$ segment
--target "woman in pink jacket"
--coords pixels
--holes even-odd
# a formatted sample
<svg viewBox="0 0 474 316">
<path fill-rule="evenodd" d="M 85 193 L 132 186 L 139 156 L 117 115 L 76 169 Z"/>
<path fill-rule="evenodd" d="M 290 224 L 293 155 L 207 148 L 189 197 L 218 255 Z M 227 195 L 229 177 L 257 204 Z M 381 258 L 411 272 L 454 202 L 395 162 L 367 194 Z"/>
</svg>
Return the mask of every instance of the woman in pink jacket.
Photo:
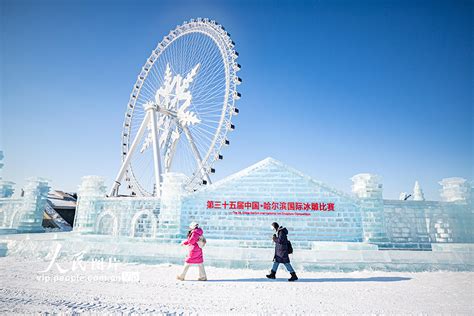
<svg viewBox="0 0 474 316">
<path fill-rule="evenodd" d="M 189 248 L 189 252 L 185 260 L 185 264 L 183 270 L 181 274 L 177 276 L 178 280 L 184 281 L 187 272 L 189 268 L 192 264 L 198 265 L 199 269 L 199 281 L 207 281 L 207 277 L 205 271 L 203 263 L 203 253 L 201 248 L 198 244 L 199 239 L 203 234 L 203 230 L 199 227 L 197 223 L 192 222 L 189 227 L 190 229 L 188 233 L 187 240 L 183 241 L 181 245 L 187 245 Z"/>
</svg>

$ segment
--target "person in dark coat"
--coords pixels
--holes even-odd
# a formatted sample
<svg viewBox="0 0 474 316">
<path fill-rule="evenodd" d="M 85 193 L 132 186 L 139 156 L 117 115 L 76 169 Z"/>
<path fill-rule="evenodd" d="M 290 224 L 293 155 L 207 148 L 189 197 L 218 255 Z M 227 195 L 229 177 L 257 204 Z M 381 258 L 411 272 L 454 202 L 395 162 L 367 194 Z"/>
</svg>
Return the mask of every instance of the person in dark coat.
<svg viewBox="0 0 474 316">
<path fill-rule="evenodd" d="M 273 236 L 273 240 L 275 244 L 275 252 L 273 262 L 273 266 L 269 275 L 266 275 L 267 278 L 272 279 L 276 279 L 276 273 L 280 263 L 284 264 L 287 270 L 291 274 L 291 278 L 287 281 L 292 281 L 299 280 L 293 268 L 290 263 L 289 255 L 288 250 L 288 241 L 287 237 L 288 231 L 285 227 L 281 227 L 277 222 L 272 222 L 272 227 L 275 232 Z"/>
</svg>

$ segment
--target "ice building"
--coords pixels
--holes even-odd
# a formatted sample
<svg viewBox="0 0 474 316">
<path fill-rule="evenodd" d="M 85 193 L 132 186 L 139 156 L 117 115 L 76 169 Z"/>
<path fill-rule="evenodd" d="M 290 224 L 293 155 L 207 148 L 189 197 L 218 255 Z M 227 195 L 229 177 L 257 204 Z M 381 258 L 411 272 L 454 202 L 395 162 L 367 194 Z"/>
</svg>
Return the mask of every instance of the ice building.
<svg viewBox="0 0 474 316">
<path fill-rule="evenodd" d="M 271 222 L 276 221 L 287 228 L 295 250 L 292 260 L 298 268 L 310 270 L 347 270 L 370 269 L 413 271 L 444 269 L 449 270 L 474 270 L 472 222 L 472 188 L 467 181 L 458 178 L 441 180 L 441 201 L 424 201 L 419 183 L 414 188 L 415 200 L 383 200 L 383 186 L 380 176 L 365 173 L 353 176 L 352 194 L 342 192 L 310 177 L 272 158 L 267 158 L 235 174 L 195 192 L 189 192 L 184 189 L 186 178 L 183 174 L 165 173 L 161 198 L 127 197 L 106 197 L 106 188 L 103 177 L 85 176 L 80 184 L 73 231 L 40 238 L 35 243 L 28 239 L 28 247 L 22 247 L 24 237 L 13 235 L 4 240 L 10 254 L 33 253 L 38 256 L 51 253 L 52 245 L 62 241 L 64 256 L 86 250 L 86 257 L 97 258 L 112 257 L 127 261 L 181 263 L 186 250 L 178 245 L 186 235 L 189 222 L 196 221 L 203 227 L 208 243 L 205 252 L 207 264 L 230 267 L 267 268 L 273 253 Z"/>
<path fill-rule="evenodd" d="M 291 240 L 303 245 L 318 241 L 349 242 L 362 242 L 374 244 L 381 248 L 390 248 L 429 250 L 432 243 L 473 243 L 473 238 L 471 225 L 473 216 L 469 182 L 455 178 L 442 180 L 442 201 L 405 200 L 383 200 L 383 188 L 380 177 L 372 174 L 358 174 L 353 177 L 352 195 L 334 189 L 272 158 L 268 158 L 248 168 L 195 192 L 186 192 L 183 188 L 186 179 L 184 175 L 172 173 L 165 174 L 161 200 L 150 198 L 105 197 L 105 184 L 100 177 L 84 177 L 79 192 L 79 198 L 74 230 L 86 234 L 97 234 L 156 239 L 178 239 L 186 237 L 188 222 L 197 221 L 206 231 L 207 237 L 213 239 L 250 241 L 254 244 L 269 244 L 270 222 L 276 221 L 289 228 Z"/>
</svg>

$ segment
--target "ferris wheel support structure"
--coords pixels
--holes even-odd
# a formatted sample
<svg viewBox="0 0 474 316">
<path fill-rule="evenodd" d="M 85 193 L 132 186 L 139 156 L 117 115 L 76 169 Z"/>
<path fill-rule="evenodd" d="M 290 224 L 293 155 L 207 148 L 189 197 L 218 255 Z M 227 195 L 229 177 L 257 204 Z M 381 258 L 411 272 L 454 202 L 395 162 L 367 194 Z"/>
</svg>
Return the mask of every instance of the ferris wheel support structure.
<svg viewBox="0 0 474 316">
<path fill-rule="evenodd" d="M 158 139 L 159 139 L 158 135 L 157 120 L 156 106 L 152 104 L 147 104 L 145 110 L 151 118 L 150 124 L 151 122 L 152 144 L 154 165 L 155 185 L 155 197 L 161 197 L 161 175 L 162 171 L 161 164 L 161 160 Z"/>
<path fill-rule="evenodd" d="M 145 129 L 149 121 L 149 113 L 147 113 L 144 118 L 135 138 L 133 141 L 129 152 L 125 157 L 120 168 L 111 190 L 108 196 L 114 196 L 118 195 L 118 190 L 121 184 L 120 180 L 121 181 L 130 163 L 131 157 L 132 159 L 132 154 L 135 150 L 139 142 L 145 131 Z"/>
</svg>

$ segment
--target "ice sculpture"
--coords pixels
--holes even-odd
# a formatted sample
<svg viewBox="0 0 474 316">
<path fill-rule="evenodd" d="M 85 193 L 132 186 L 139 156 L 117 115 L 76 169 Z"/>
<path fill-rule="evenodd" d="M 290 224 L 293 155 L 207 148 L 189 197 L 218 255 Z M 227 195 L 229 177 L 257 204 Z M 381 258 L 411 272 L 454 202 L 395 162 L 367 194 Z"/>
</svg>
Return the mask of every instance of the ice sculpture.
<svg viewBox="0 0 474 316">
<path fill-rule="evenodd" d="M 416 201 L 423 201 L 425 200 L 423 191 L 422 190 L 420 186 L 418 181 L 416 181 L 414 186 L 413 193 L 413 200 Z"/>
<path fill-rule="evenodd" d="M 399 200 L 404 201 L 408 199 L 411 195 L 410 195 L 406 192 L 401 192 L 399 196 Z"/>
</svg>

